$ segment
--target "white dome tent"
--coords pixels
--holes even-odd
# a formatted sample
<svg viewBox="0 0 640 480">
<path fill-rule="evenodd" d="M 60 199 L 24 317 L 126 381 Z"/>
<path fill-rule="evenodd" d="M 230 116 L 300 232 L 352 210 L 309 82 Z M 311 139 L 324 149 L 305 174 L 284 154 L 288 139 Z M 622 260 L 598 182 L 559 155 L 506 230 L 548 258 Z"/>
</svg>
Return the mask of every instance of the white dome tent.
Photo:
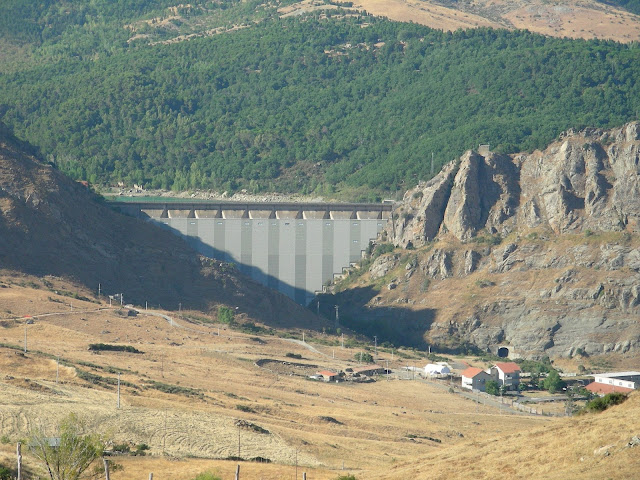
<svg viewBox="0 0 640 480">
<path fill-rule="evenodd" d="M 424 367 L 425 375 L 428 376 L 443 375 L 450 374 L 451 370 L 449 366 L 443 362 L 435 364 L 428 364 Z"/>
</svg>

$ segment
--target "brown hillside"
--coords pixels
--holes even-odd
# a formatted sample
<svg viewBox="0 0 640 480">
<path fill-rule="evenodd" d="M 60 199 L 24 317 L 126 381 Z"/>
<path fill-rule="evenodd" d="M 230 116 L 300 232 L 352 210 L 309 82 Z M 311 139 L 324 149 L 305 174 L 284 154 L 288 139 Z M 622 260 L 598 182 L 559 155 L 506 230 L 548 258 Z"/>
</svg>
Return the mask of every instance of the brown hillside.
<svg viewBox="0 0 640 480">
<path fill-rule="evenodd" d="M 319 326 L 317 318 L 282 295 L 267 289 L 237 272 L 232 266 L 201 257 L 176 236 L 147 223 L 120 215 L 101 203 L 101 199 L 80 183 L 73 182 L 52 167 L 39 161 L 32 148 L 14 137 L 3 127 L 0 132 L 0 269 L 39 276 L 52 275 L 69 279 L 96 293 L 100 283 L 103 294 L 123 293 L 125 303 L 157 305 L 170 309 L 185 308 L 207 310 L 226 304 L 255 320 L 274 325 L 289 326 Z"/>
<path fill-rule="evenodd" d="M 628 479 L 637 478 L 640 464 L 640 445 L 636 439 L 640 436 L 640 394 L 636 391 L 626 402 L 599 414 L 591 414 L 556 422 L 534 430 L 495 438 L 489 441 L 455 446 L 420 458 L 407 465 L 392 467 L 388 474 L 380 477 L 386 479 L 413 478 L 448 479 L 467 479 L 516 478 L 523 476 L 534 479 L 561 480 L 573 478 L 598 479 Z"/>
<path fill-rule="evenodd" d="M 489 0 L 455 1 L 449 0 L 435 1 L 413 0 L 357 0 L 353 5 L 376 15 L 388 17 L 393 20 L 419 23 L 430 27 L 449 31 L 460 29 L 488 26 L 496 28 L 524 29 L 550 36 L 588 39 L 592 38 L 616 40 L 622 42 L 636 41 L 640 39 L 640 16 L 591 0 L 552 1 L 536 0 Z"/>
</svg>

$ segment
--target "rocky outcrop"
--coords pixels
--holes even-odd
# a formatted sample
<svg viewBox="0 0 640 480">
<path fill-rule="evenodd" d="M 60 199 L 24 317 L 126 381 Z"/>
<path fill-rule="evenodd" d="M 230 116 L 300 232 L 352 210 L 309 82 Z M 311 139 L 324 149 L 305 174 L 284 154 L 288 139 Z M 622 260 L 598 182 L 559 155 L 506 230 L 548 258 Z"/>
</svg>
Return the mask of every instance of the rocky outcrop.
<svg viewBox="0 0 640 480">
<path fill-rule="evenodd" d="M 450 163 L 430 182 L 420 184 L 406 194 L 394 213 L 394 218 L 387 230 L 389 237 L 398 246 L 419 246 L 432 239 L 439 233 L 449 233 L 459 240 L 468 241 L 480 234 L 507 236 L 510 232 L 540 227 L 549 229 L 557 234 L 590 231 L 638 231 L 640 215 L 640 123 L 631 123 L 622 128 L 610 131 L 587 129 L 579 133 L 568 132 L 544 151 L 510 156 L 485 153 L 468 152 L 457 162 Z"/>
<path fill-rule="evenodd" d="M 395 315 L 431 319 L 422 334 L 423 343 L 447 349 L 470 343 L 481 349 L 495 352 L 498 345 L 505 345 L 517 353 L 529 357 L 609 354 L 638 355 L 640 346 L 640 123 L 631 123 L 621 128 L 608 131 L 592 129 L 564 134 L 544 151 L 514 155 L 468 152 L 457 161 L 447 165 L 435 178 L 407 192 L 385 231 L 396 246 L 416 248 L 410 252 L 398 251 L 376 259 L 370 273 L 373 280 L 385 278 L 385 284 L 393 284 L 362 310 L 344 313 L 361 318 L 378 315 L 387 304 L 396 306 Z M 407 305 L 398 311 L 397 304 Z"/>
</svg>

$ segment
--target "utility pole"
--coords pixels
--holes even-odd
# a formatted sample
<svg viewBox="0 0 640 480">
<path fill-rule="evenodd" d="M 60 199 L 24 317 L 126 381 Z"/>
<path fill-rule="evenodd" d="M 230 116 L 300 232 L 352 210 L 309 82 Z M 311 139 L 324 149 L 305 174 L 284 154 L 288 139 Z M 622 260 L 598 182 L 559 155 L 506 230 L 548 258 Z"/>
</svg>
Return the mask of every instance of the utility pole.
<svg viewBox="0 0 640 480">
<path fill-rule="evenodd" d="M 181 312 L 181 303 L 179 303 L 179 312 Z"/>
<path fill-rule="evenodd" d="M 120 409 L 120 372 L 118 373 L 117 388 L 117 408 Z"/>
<path fill-rule="evenodd" d="M 318 299 L 317 306 L 317 316 L 321 315 L 320 314 L 320 302 Z"/>
<path fill-rule="evenodd" d="M 342 333 L 341 340 L 341 346 L 343 350 L 344 348 L 344 333 Z"/>
<path fill-rule="evenodd" d="M 100 297 L 101 293 L 101 285 L 99 282 L 98 291 L 98 297 Z"/>
<path fill-rule="evenodd" d="M 241 452 L 241 444 L 240 429 L 240 425 L 238 425 L 238 458 L 240 458 Z"/>
<path fill-rule="evenodd" d="M 56 384 L 58 384 L 59 376 L 59 356 L 57 357 L 57 361 L 56 378 Z"/>
<path fill-rule="evenodd" d="M 24 342 L 24 353 L 27 353 L 27 325 L 25 324 Z"/>
<path fill-rule="evenodd" d="M 297 480 L 298 466 L 298 450 L 296 447 L 295 456 L 295 480 Z"/>
<path fill-rule="evenodd" d="M 339 305 L 335 305 L 336 316 L 335 317 L 335 324 L 337 328 L 339 325 Z"/>
<path fill-rule="evenodd" d="M 122 307 L 123 305 L 123 293 L 121 293 L 120 296 L 120 303 Z"/>
<path fill-rule="evenodd" d="M 375 344 L 374 351 L 376 358 L 378 354 L 377 353 L 377 336 L 374 335 L 374 346 Z"/>
</svg>

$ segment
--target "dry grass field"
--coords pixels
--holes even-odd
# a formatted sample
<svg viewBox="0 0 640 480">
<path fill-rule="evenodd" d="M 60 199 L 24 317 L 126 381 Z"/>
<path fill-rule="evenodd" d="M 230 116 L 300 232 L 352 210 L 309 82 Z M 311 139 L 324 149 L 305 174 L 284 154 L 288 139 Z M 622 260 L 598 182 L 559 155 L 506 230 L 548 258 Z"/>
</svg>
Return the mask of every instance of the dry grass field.
<svg viewBox="0 0 640 480">
<path fill-rule="evenodd" d="M 125 468 L 112 474 L 114 480 L 146 478 L 151 471 L 156 479 L 189 480 L 202 471 L 214 471 L 223 478 L 232 478 L 237 462 L 224 460 L 230 456 L 270 458 L 271 464 L 242 462 L 241 479 L 292 479 L 306 471 L 308 479 L 333 479 L 347 471 L 362 479 L 389 478 L 479 478 L 497 472 L 509 476 L 510 469 L 494 469 L 488 459 L 462 474 L 459 464 L 472 465 L 470 456 L 495 454 L 500 444 L 521 468 L 533 469 L 536 452 L 548 441 L 557 451 L 564 442 L 553 432 L 571 432 L 576 420 L 503 414 L 488 405 L 479 405 L 449 391 L 446 385 L 438 386 L 416 381 L 381 379 L 373 383 L 328 383 L 311 381 L 284 368 L 270 370 L 254 365 L 260 358 L 288 362 L 287 352 L 302 356 L 294 362 L 315 365 L 328 370 L 357 366 L 352 359 L 357 350 L 311 343 L 307 344 L 273 336 L 245 335 L 214 324 L 193 324 L 183 317 L 191 312 L 165 312 L 178 322 L 175 327 L 162 317 L 144 313 L 131 317 L 119 315 L 117 309 L 91 301 L 83 301 L 40 287 L 38 278 L 0 277 L 0 403 L 0 461 L 11 461 L 16 441 L 26 438 L 33 428 L 48 428 L 71 411 L 85 416 L 96 430 L 106 433 L 117 443 L 149 444 L 151 456 L 115 458 Z M 606 420 L 581 418 L 579 443 L 567 447 L 563 462 L 575 465 L 600 436 L 596 432 Z M 132 346 L 145 353 L 106 352 L 93 353 L 87 349 L 90 343 L 109 343 Z M 639 429 L 637 417 L 617 436 L 612 432 L 601 441 L 613 443 Z M 411 361 L 421 366 L 425 359 L 402 360 L 385 353 L 379 359 L 396 369 Z M 92 299 L 92 295 L 54 278 L 50 288 L 74 293 Z M 121 408 L 117 408 L 116 382 L 119 371 L 122 383 Z M 608 417 L 618 429 L 627 409 Z M 624 452 L 597 461 L 612 462 L 627 458 Z M 27 453 L 24 463 L 33 467 L 34 461 Z M 26 328 L 28 353 L 22 352 Z M 595 465 L 592 454 L 583 467 Z M 540 478 L 549 478 L 539 466 Z M 25 324 L 29 314 L 34 323 Z M 441 473 L 432 475 L 434 467 Z"/>
<path fill-rule="evenodd" d="M 552 1 L 542 0 L 475 0 L 467 2 L 433 2 L 421 0 L 357 0 L 354 5 L 375 15 L 384 16 L 397 21 L 410 21 L 446 31 L 487 26 L 502 28 L 526 29 L 535 32 L 556 37 L 609 39 L 624 42 L 636 41 L 640 39 L 640 17 L 619 9 L 591 0 Z"/>
</svg>

